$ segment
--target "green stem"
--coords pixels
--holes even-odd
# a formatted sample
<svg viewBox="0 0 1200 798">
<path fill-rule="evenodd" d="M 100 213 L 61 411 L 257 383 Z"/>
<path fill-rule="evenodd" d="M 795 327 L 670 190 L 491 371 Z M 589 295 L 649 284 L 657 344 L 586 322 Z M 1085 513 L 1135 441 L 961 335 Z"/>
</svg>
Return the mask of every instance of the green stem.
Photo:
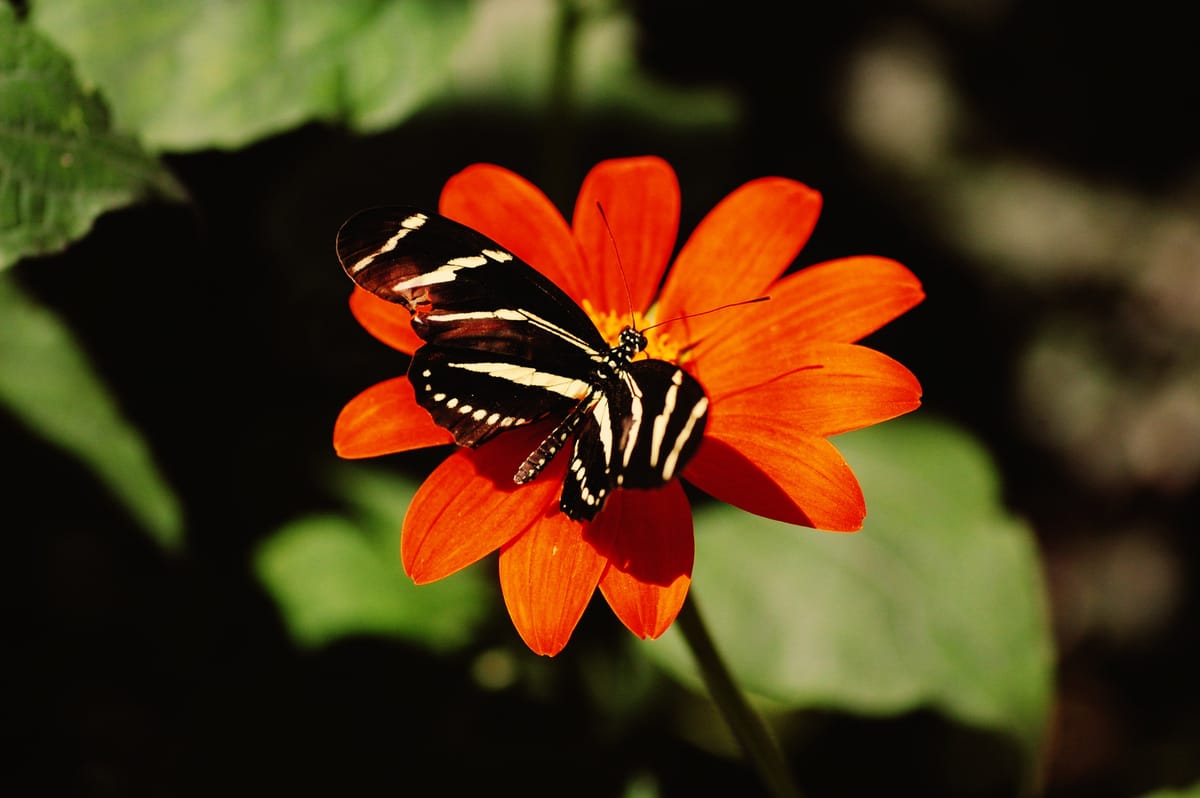
<svg viewBox="0 0 1200 798">
<path fill-rule="evenodd" d="M 793 781 L 781 749 L 762 718 L 753 708 L 737 685 L 718 652 L 696 605 L 694 585 L 676 620 L 696 660 L 706 687 L 747 757 L 758 771 L 771 795 L 777 798 L 799 798 L 800 794 Z"/>
</svg>

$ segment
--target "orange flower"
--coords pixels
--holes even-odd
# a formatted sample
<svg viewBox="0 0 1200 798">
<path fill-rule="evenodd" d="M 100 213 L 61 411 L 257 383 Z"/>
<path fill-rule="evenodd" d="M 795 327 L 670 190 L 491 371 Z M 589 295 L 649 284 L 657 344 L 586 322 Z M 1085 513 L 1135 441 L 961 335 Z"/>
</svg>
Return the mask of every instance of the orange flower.
<svg viewBox="0 0 1200 798">
<path fill-rule="evenodd" d="M 679 185 L 671 166 L 656 157 L 602 161 L 584 179 L 570 227 L 544 194 L 521 177 L 498 166 L 477 163 L 449 179 L 441 195 L 440 212 L 492 238 L 556 283 L 584 307 L 610 341 L 629 320 L 631 299 L 640 329 L 658 320 L 700 313 L 723 303 L 770 294 L 769 302 L 671 322 L 648 331 L 647 355 L 679 363 L 703 385 L 711 404 L 703 442 L 682 477 L 711 496 L 765 517 L 827 530 L 852 531 L 860 528 L 866 507 L 856 478 L 827 437 L 894 418 L 919 406 L 921 386 L 905 367 L 876 351 L 853 344 L 922 300 L 922 286 L 903 265 L 881 257 L 853 257 L 820 264 L 781 278 L 813 231 L 821 203 L 819 194 L 798 182 L 776 177 L 753 180 L 731 193 L 702 221 L 666 272 L 676 241 L 680 209 Z M 657 637 L 673 623 L 689 588 L 694 546 L 690 506 L 678 480 L 656 490 L 618 490 L 593 522 L 571 521 L 557 507 L 569 457 L 558 457 L 530 484 L 514 486 L 514 471 L 554 425 L 551 421 L 510 430 L 475 449 L 457 448 L 419 488 L 403 524 L 401 555 L 406 572 L 419 584 L 443 578 L 499 549 L 500 586 L 514 624 L 532 651 L 553 656 L 564 647 L 597 586 L 619 619 L 639 637 Z M 347 404 L 334 425 L 334 446 L 342 458 L 370 457 L 451 442 L 451 436 L 417 405 L 408 378 L 400 376 L 370 387 Z M 368 332 L 402 352 L 412 354 L 420 345 L 404 309 L 356 288 L 351 298 L 351 310 Z"/>
</svg>

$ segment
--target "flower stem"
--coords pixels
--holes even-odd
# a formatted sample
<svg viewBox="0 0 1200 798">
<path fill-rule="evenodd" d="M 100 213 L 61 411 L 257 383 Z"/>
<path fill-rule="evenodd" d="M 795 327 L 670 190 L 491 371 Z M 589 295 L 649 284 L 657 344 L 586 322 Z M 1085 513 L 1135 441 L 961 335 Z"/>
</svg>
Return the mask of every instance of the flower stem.
<svg viewBox="0 0 1200 798">
<path fill-rule="evenodd" d="M 758 771 L 773 798 L 799 798 L 800 794 L 793 781 L 785 759 L 776 739 L 770 732 L 763 719 L 751 706 L 743 693 L 738 687 L 716 648 L 696 604 L 694 585 L 676 620 L 695 658 L 708 691 L 749 760 Z"/>
</svg>

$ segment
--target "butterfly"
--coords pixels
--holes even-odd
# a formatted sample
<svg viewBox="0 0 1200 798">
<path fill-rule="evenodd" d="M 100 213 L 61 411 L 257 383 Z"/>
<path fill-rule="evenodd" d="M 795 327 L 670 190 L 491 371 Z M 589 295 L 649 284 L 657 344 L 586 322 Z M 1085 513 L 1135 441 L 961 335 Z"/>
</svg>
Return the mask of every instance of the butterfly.
<svg viewBox="0 0 1200 798">
<path fill-rule="evenodd" d="M 645 335 L 630 325 L 621 332 L 615 346 L 608 343 L 583 309 L 553 282 L 490 238 L 449 218 L 413 207 L 393 206 L 363 210 L 346 221 L 338 231 L 336 249 L 345 272 L 358 287 L 409 310 L 413 330 L 425 343 L 415 351 L 407 373 L 419 405 L 462 446 L 475 447 L 508 430 L 548 419 L 557 422 L 549 434 L 516 469 L 513 480 L 520 485 L 534 479 L 574 436 L 573 450 L 560 497 L 560 510 L 571 519 L 593 520 L 616 489 L 651 489 L 663 486 L 680 473 L 699 447 L 707 421 L 709 402 L 701 385 L 678 365 L 659 359 L 633 359 L 648 346 Z"/>
</svg>

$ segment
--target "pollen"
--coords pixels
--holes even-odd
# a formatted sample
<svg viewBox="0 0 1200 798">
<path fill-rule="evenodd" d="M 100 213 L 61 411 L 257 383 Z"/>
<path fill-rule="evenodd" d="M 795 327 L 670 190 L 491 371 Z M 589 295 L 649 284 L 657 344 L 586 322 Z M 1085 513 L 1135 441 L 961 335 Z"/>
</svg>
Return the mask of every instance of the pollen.
<svg viewBox="0 0 1200 798">
<path fill-rule="evenodd" d="M 627 314 L 612 311 L 599 313 L 586 298 L 581 305 L 602 335 L 613 346 L 619 342 L 620 333 L 631 324 L 639 331 L 651 326 L 654 322 L 650 316 L 639 312 Z M 655 328 L 645 332 L 647 343 L 646 349 L 634 358 L 636 360 L 648 358 L 664 360 L 676 364 L 686 364 L 690 359 L 685 341 L 672 337 L 664 328 Z"/>
</svg>

